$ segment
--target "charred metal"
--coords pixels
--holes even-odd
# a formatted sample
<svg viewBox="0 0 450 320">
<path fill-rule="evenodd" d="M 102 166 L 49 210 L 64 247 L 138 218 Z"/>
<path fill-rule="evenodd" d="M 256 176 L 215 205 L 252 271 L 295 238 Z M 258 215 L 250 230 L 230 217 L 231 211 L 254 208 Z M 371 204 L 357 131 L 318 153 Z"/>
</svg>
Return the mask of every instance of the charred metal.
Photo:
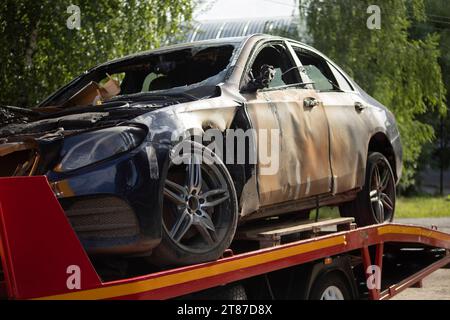
<svg viewBox="0 0 450 320">
<path fill-rule="evenodd" d="M 401 175 L 401 144 L 393 116 L 386 108 L 370 97 L 339 68 L 316 50 L 303 44 L 282 38 L 256 34 L 250 37 L 215 40 L 169 47 L 124 58 L 100 65 L 83 74 L 33 108 L 0 107 L 0 176 L 19 176 L 46 175 L 88 253 L 149 254 L 162 242 L 163 189 L 170 165 L 170 152 L 174 145 L 173 134 L 189 136 L 194 132 L 201 133 L 213 128 L 225 134 L 227 129 L 274 129 L 280 132 L 280 170 L 274 175 L 261 175 L 261 163 L 227 164 L 227 169 L 233 181 L 238 201 L 239 223 L 286 213 L 304 212 L 318 205 L 334 205 L 353 200 L 364 185 L 367 159 L 370 152 L 380 152 L 390 161 L 397 182 Z M 333 78 L 332 84 L 325 77 Z"/>
</svg>

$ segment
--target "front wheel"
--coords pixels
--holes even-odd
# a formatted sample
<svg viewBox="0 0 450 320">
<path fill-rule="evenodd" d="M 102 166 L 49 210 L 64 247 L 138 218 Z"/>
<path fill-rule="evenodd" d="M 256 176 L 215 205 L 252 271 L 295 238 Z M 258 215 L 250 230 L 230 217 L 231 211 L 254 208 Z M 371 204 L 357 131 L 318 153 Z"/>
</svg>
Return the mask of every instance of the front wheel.
<svg viewBox="0 0 450 320">
<path fill-rule="evenodd" d="M 162 214 L 162 239 L 160 245 L 154 250 L 150 259 L 151 263 L 162 266 L 170 266 L 194 264 L 218 259 L 229 246 L 233 238 L 237 226 L 238 214 L 237 197 L 233 182 L 230 175 L 222 161 L 208 149 L 200 144 L 192 143 L 191 153 L 181 155 L 182 164 L 175 164 L 173 160 L 169 167 L 164 189 L 164 198 Z"/>
<path fill-rule="evenodd" d="M 393 221 L 396 199 L 395 180 L 393 172 L 388 160 L 382 154 L 377 152 L 369 153 L 366 170 L 365 183 L 363 188 L 352 202 L 346 203 L 340 206 L 340 210 L 341 216 L 350 217 L 354 217 L 358 226 L 364 226 L 389 222 Z"/>
</svg>

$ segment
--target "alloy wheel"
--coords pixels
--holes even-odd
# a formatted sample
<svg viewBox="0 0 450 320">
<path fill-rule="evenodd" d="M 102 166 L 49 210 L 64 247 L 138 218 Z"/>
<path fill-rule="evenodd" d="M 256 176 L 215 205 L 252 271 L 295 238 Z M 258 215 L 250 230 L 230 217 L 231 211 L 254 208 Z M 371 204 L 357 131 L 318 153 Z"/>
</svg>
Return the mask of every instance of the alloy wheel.
<svg viewBox="0 0 450 320">
<path fill-rule="evenodd" d="M 163 218 L 163 224 L 170 238 L 178 245 L 188 251 L 194 252 L 214 246 L 222 240 L 228 221 L 227 211 L 225 207 L 230 198 L 226 180 L 214 164 L 200 163 L 201 156 L 192 153 L 189 164 L 169 167 L 169 173 L 165 183 L 164 194 L 165 200 Z"/>
<path fill-rule="evenodd" d="M 392 220 L 395 207 L 395 185 L 392 172 L 385 160 L 379 160 L 373 167 L 371 177 L 369 197 L 370 197 L 371 206 L 374 217 L 378 223 L 383 223 Z"/>
</svg>

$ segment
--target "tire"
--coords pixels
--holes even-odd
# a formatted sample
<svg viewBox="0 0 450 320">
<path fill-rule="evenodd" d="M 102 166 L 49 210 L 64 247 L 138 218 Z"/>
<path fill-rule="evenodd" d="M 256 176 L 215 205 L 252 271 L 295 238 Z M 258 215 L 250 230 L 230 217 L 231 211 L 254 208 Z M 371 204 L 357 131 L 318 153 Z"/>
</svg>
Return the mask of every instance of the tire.
<svg viewBox="0 0 450 320">
<path fill-rule="evenodd" d="M 394 217 L 396 198 L 395 181 L 393 171 L 389 162 L 381 153 L 374 152 L 369 154 L 366 168 L 365 185 L 354 200 L 344 204 L 339 207 L 341 216 L 346 217 L 354 217 L 358 226 L 365 226 L 383 223 L 392 222 Z"/>
<path fill-rule="evenodd" d="M 328 272 L 319 277 L 314 283 L 310 292 L 309 296 L 309 300 L 352 300 L 351 292 L 348 284 L 344 277 L 337 272 Z"/>
<path fill-rule="evenodd" d="M 190 159 L 190 163 L 175 164 L 174 158 L 172 157 L 164 187 L 164 198 L 162 214 L 162 237 L 160 245 L 155 249 L 149 259 L 152 264 L 160 266 L 181 266 L 217 260 L 229 246 L 234 237 L 238 220 L 238 204 L 235 188 L 231 176 L 223 163 L 211 150 L 200 144 L 193 142 L 187 142 L 191 151 L 187 153 L 182 151 L 179 159 Z"/>
<path fill-rule="evenodd" d="M 248 300 L 247 295 L 245 289 L 242 285 L 238 284 L 233 284 L 225 286 L 206 290 L 202 292 L 189 297 L 193 300 L 218 300 L 235 301 L 239 301 Z"/>
</svg>

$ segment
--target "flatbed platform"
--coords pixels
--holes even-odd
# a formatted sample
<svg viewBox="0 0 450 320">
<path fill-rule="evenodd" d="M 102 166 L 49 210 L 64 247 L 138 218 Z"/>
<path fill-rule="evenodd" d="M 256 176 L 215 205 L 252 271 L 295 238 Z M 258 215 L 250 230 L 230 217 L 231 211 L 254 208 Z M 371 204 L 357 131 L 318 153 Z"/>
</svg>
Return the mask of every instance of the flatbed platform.
<svg viewBox="0 0 450 320">
<path fill-rule="evenodd" d="M 239 285 L 250 288 L 252 281 L 266 279 L 270 288 L 270 279 L 308 269 L 309 281 L 300 286 L 308 299 L 308 287 L 314 286 L 314 280 L 325 270 L 337 270 L 348 261 L 353 278 L 360 278 L 352 286 L 353 298 L 386 299 L 419 282 L 425 276 L 450 263 L 450 235 L 439 231 L 417 226 L 394 224 L 386 224 L 354 229 L 352 220 L 324 221 L 278 229 L 256 231 L 243 235 L 250 237 L 276 239 L 293 232 L 317 230 L 328 225 L 346 225 L 348 229 L 301 240 L 236 254 L 228 251 L 228 256 L 213 262 L 154 272 L 140 276 L 112 281 L 102 280 L 69 224 L 63 211 L 44 177 L 0 179 L 0 255 L 3 274 L 0 278 L 0 297 L 7 299 L 161 299 L 178 298 L 198 293 L 208 289 Z M 380 287 L 360 287 L 361 283 L 371 279 L 373 266 L 379 268 L 380 277 L 383 281 Z M 282 292 L 272 288 L 272 297 L 292 297 Z M 410 252 L 413 247 L 418 252 Z"/>
</svg>

